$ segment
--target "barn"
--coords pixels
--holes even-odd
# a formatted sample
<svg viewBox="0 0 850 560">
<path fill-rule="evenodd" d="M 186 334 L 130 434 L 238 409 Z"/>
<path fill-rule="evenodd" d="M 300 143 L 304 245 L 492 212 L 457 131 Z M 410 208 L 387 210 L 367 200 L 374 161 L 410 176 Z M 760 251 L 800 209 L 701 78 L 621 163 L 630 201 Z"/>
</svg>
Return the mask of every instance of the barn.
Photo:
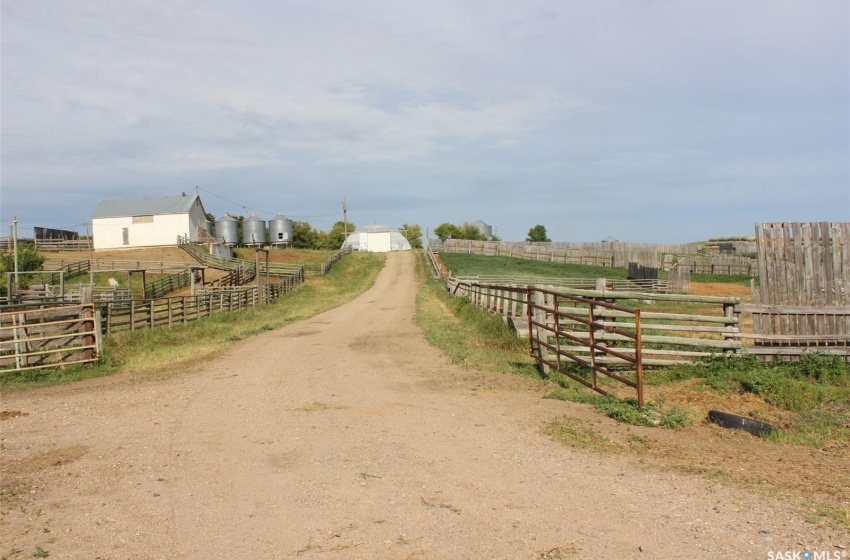
<svg viewBox="0 0 850 560">
<path fill-rule="evenodd" d="M 375 224 L 357 229 L 346 238 L 344 245 L 349 247 L 353 250 L 375 252 L 384 252 L 406 250 L 410 250 L 411 246 L 409 242 L 399 230 L 388 226 Z"/>
<path fill-rule="evenodd" d="M 177 245 L 177 236 L 187 237 L 194 242 L 207 238 L 207 217 L 199 195 L 184 195 L 176 197 L 146 198 L 115 200 L 104 200 L 99 204 L 92 215 L 93 237 L 93 246 L 95 250 Z"/>
</svg>

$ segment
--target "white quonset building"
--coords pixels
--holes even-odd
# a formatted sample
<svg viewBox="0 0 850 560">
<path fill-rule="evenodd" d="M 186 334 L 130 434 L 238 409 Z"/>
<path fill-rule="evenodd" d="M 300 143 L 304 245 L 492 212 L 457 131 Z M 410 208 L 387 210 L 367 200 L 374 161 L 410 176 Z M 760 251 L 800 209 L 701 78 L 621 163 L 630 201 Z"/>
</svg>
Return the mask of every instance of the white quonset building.
<svg viewBox="0 0 850 560">
<path fill-rule="evenodd" d="M 408 240 L 396 229 L 383 225 L 373 224 L 375 225 L 365 226 L 357 229 L 352 233 L 347 236 L 343 246 L 351 247 L 351 250 L 377 252 L 386 252 L 393 251 L 410 250 L 411 246 Z"/>
<path fill-rule="evenodd" d="M 95 250 L 176 245 L 178 236 L 188 237 L 192 242 L 208 238 L 206 213 L 198 195 L 185 195 L 177 197 L 148 198 L 101 201 L 92 215 L 93 235 L 93 246 Z"/>
</svg>

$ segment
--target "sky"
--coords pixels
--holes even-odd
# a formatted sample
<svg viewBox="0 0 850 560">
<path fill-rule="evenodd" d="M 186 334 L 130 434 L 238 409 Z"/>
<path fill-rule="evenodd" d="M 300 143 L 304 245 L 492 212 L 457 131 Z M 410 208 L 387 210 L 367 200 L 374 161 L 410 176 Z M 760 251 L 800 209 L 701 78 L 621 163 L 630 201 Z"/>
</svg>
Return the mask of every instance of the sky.
<svg viewBox="0 0 850 560">
<path fill-rule="evenodd" d="M 207 212 L 272 218 L 277 212 L 325 231 L 342 218 L 343 199 L 353 224 L 419 224 L 425 232 L 441 224 L 485 221 L 503 241 L 520 241 L 539 223 L 554 241 L 598 241 L 611 236 L 627 242 L 679 243 L 754 233 L 754 224 L 766 222 L 850 221 L 850 3 L 843 0 L 257 0 L 0 0 L 0 235 L 8 235 L 15 215 L 21 237 L 31 237 L 35 226 L 81 231 L 101 200 L 199 194 Z"/>
</svg>

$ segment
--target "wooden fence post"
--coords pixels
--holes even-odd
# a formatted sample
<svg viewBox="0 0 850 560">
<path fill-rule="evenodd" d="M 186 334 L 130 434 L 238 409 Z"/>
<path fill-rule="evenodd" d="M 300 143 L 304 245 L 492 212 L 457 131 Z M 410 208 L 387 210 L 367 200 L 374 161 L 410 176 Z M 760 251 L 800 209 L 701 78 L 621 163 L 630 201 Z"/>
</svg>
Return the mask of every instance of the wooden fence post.
<svg viewBox="0 0 850 560">
<path fill-rule="evenodd" d="M 80 315 L 83 320 L 82 326 L 82 330 L 86 333 L 83 337 L 83 344 L 90 348 L 85 348 L 83 352 L 83 359 L 87 361 L 85 368 L 92 368 L 91 362 L 94 358 L 94 350 L 90 347 L 95 345 L 95 341 L 94 330 L 95 326 L 93 308 L 93 288 L 90 286 L 81 286 L 80 293 L 81 311 Z"/>
</svg>

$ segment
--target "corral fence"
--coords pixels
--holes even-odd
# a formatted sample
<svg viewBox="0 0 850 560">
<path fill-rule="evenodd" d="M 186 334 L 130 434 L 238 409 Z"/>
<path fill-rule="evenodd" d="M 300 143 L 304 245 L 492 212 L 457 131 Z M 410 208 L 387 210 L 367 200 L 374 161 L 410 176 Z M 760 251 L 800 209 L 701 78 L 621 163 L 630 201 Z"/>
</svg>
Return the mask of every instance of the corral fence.
<svg viewBox="0 0 850 560">
<path fill-rule="evenodd" d="M 160 278 L 144 285 L 144 297 L 153 299 L 161 297 L 168 293 L 173 292 L 192 285 L 194 280 L 195 271 L 191 270 L 185 270 Z"/>
<path fill-rule="evenodd" d="M 248 287 L 205 290 L 190 296 L 169 297 L 149 299 L 100 299 L 94 292 L 94 303 L 79 305 L 48 302 L 4 305 L 0 314 L 0 373 L 95 362 L 102 352 L 102 335 L 109 335 L 119 332 L 183 324 L 226 311 L 241 311 L 253 308 L 260 304 L 271 303 L 304 281 L 303 273 L 282 278 L 279 282 Z M 92 295 L 83 296 L 91 301 Z"/>
<path fill-rule="evenodd" d="M 7 308 L 0 312 L 0 371 L 20 371 L 65 366 L 75 364 L 90 364 L 97 360 L 101 352 L 100 321 L 93 304 L 50 306 L 52 305 L 24 308 Z"/>
<path fill-rule="evenodd" d="M 441 242 L 436 240 L 433 249 L 453 253 L 466 253 L 493 256 L 506 256 L 531 260 L 624 268 L 633 262 L 667 271 L 677 268 L 684 268 L 693 273 L 716 274 L 744 274 L 752 276 L 757 270 L 756 260 L 748 257 L 715 255 L 701 256 L 696 254 L 698 246 L 691 244 L 686 245 L 606 243 L 547 243 L 543 244 L 447 239 Z"/>
<path fill-rule="evenodd" d="M 17 241 L 19 247 L 26 245 L 29 246 L 36 246 L 40 251 L 51 252 L 79 252 L 91 250 L 91 240 L 73 240 L 51 239 L 40 240 L 29 238 L 19 238 Z M 0 239 L 0 251 L 9 253 L 13 251 L 14 242 L 12 238 L 6 237 Z"/>
<path fill-rule="evenodd" d="M 191 322 L 225 311 L 243 311 L 261 304 L 270 303 L 290 291 L 303 282 L 303 276 L 289 276 L 276 283 L 247 287 L 239 287 L 219 289 L 206 289 L 194 295 L 123 301 L 104 302 L 98 305 L 102 316 L 103 330 L 106 335 L 127 330 L 132 331 Z"/>
<path fill-rule="evenodd" d="M 753 276 L 757 275 L 758 267 L 756 259 L 742 256 L 686 256 L 664 255 L 661 264 L 661 269 L 667 271 L 676 269 L 683 270 L 696 274 L 725 275 L 742 275 Z"/>
<path fill-rule="evenodd" d="M 426 245 L 424 252 L 428 260 L 432 275 L 432 279 L 437 279 L 442 278 L 442 269 L 438 261 L 435 253 L 431 249 L 430 245 Z"/>
<path fill-rule="evenodd" d="M 762 342 L 787 343 L 793 344 L 809 341 L 825 341 L 835 345 L 845 344 L 850 334 L 850 263 L 850 222 L 821 223 L 768 223 L 756 225 L 760 283 L 751 290 L 753 302 L 763 306 L 764 312 L 758 315 L 753 329 Z"/>
<path fill-rule="evenodd" d="M 565 363 L 574 362 L 590 369 L 590 377 L 578 375 L 584 384 L 598 391 L 596 373 L 623 382 L 617 375 L 632 383 L 637 390 L 645 367 L 660 367 L 686 363 L 717 354 L 753 354 L 765 359 L 795 359 L 806 353 L 834 355 L 850 360 L 850 335 L 821 336 L 811 335 L 781 336 L 756 334 L 748 327 L 756 321 L 764 321 L 766 316 L 781 321 L 795 315 L 810 319 L 820 316 L 850 326 L 850 308 L 785 308 L 741 303 L 736 297 L 700 296 L 614 290 L 548 286 L 523 286 L 485 283 L 450 277 L 447 283 L 448 292 L 459 297 L 466 297 L 477 306 L 499 315 L 521 335 L 529 339 L 533 356 L 543 371 L 553 368 L 574 379 L 577 375 L 572 368 L 564 367 Z M 690 311 L 686 313 L 674 311 L 683 307 Z"/>
<path fill-rule="evenodd" d="M 254 265 L 258 267 L 258 273 L 264 276 L 268 275 L 273 276 L 286 276 L 303 274 L 304 266 L 300 264 L 276 263 L 266 263 L 262 261 L 255 263 L 243 259 L 223 257 L 211 254 L 187 238 L 178 236 L 177 245 L 191 255 L 195 260 L 208 267 L 229 271 L 241 266 L 244 268 Z"/>
<path fill-rule="evenodd" d="M 322 263 L 321 267 L 320 272 L 323 275 L 327 274 L 331 269 L 333 265 L 337 262 L 344 256 L 350 254 L 352 250 L 350 246 L 346 245 L 341 249 Z"/>
<path fill-rule="evenodd" d="M 467 284 L 480 284 L 514 286 L 524 287 L 529 286 L 542 286 L 592 290 L 596 289 L 635 292 L 666 292 L 666 282 L 655 280 L 591 278 L 542 277 L 532 276 L 496 275 L 464 275 L 453 277 L 454 281 L 460 281 Z"/>
</svg>

